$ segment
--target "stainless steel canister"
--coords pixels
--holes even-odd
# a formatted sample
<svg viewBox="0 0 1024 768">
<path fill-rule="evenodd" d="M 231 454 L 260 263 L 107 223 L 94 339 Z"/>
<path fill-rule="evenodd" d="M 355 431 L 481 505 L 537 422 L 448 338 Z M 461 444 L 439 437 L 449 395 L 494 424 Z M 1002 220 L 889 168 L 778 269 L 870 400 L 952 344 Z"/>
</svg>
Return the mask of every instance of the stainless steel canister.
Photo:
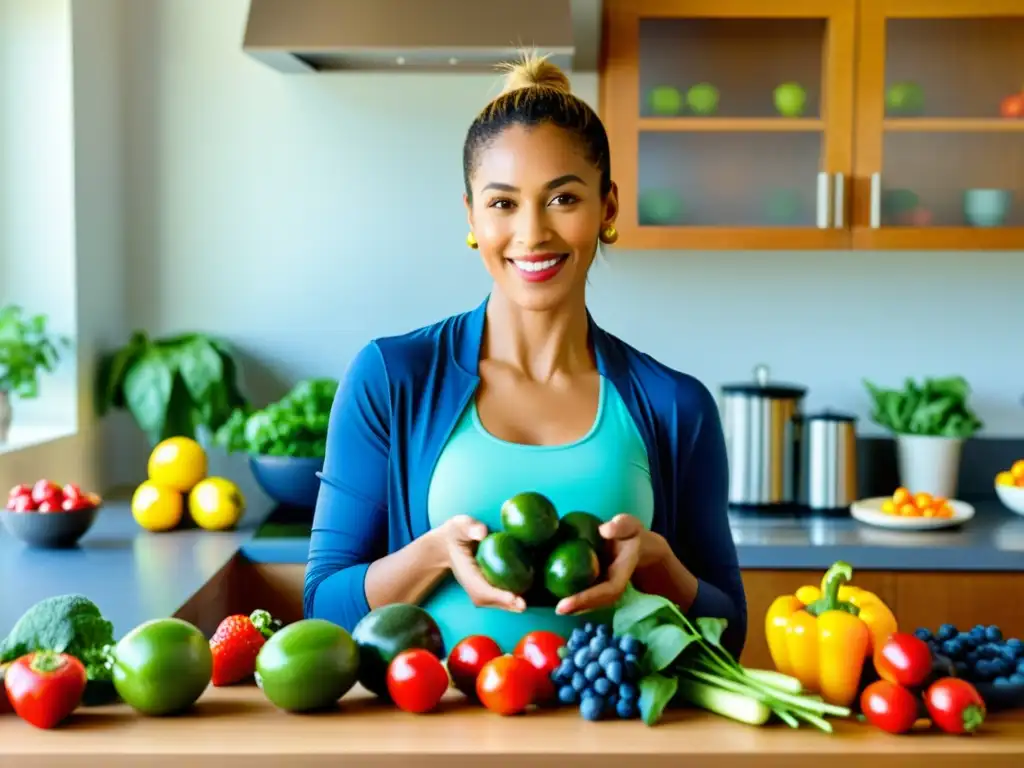
<svg viewBox="0 0 1024 768">
<path fill-rule="evenodd" d="M 833 511 L 848 508 L 857 498 L 857 465 L 856 418 L 848 414 L 826 411 L 821 413 L 806 415 L 799 418 L 800 459 L 799 464 L 799 504 L 812 510 Z"/>
<path fill-rule="evenodd" d="M 797 468 L 798 460 L 794 417 L 798 416 L 807 388 L 799 385 L 770 382 L 768 367 L 759 364 L 754 370 L 753 382 L 723 385 L 721 406 L 724 432 L 730 468 L 728 501 L 731 506 L 759 508 L 795 504 L 797 497 Z"/>
</svg>

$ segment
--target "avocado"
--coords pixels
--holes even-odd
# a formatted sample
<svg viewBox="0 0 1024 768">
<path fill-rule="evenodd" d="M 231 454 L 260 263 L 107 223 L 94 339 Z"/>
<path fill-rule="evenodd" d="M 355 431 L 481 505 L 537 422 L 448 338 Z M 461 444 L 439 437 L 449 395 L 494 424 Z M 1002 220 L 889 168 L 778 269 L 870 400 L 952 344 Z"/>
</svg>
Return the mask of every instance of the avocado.
<svg viewBox="0 0 1024 768">
<path fill-rule="evenodd" d="M 560 542 L 576 539 L 581 539 L 589 543 L 596 553 L 600 554 L 604 548 L 605 541 L 599 531 L 602 521 L 593 514 L 583 511 L 573 511 L 562 517 L 559 523 L 559 529 L 557 537 Z"/>
<path fill-rule="evenodd" d="M 533 584 L 535 572 L 530 550 L 509 533 L 501 531 L 489 534 L 477 546 L 476 560 L 486 580 L 495 587 L 521 595 L 527 593 Z"/>
<path fill-rule="evenodd" d="M 431 615 L 421 607 L 406 603 L 396 603 L 376 608 L 361 619 L 354 629 L 352 636 L 359 648 L 359 683 L 382 699 L 390 699 L 386 682 L 387 669 L 393 658 L 403 651 L 418 647 L 431 652 L 439 659 L 445 658 L 445 649 L 440 629 Z"/>
<path fill-rule="evenodd" d="M 551 501 L 540 493 L 530 491 L 517 494 L 504 502 L 501 508 L 502 529 L 527 546 L 539 546 L 551 539 L 558 532 L 559 520 L 557 512 Z"/>
<path fill-rule="evenodd" d="M 291 712 L 315 711 L 332 706 L 354 686 L 359 674 L 359 649 L 350 634 L 343 628 L 329 621 L 311 618 L 298 621 L 274 632 L 257 654 L 256 666 L 260 687 L 268 700 L 280 709 Z"/>
<path fill-rule="evenodd" d="M 591 545 L 585 539 L 572 539 L 559 544 L 552 552 L 546 563 L 544 579 L 547 590 L 557 598 L 561 599 L 578 593 L 594 584 L 600 576 L 600 565 L 598 557 Z"/>
<path fill-rule="evenodd" d="M 177 714 L 191 707 L 208 687 L 212 677 L 213 658 L 208 640 L 196 626 L 177 618 L 161 618 L 145 622 L 134 628 L 117 643 L 113 650 L 112 680 L 117 693 L 123 701 L 133 709 L 145 715 L 156 716 Z"/>
</svg>

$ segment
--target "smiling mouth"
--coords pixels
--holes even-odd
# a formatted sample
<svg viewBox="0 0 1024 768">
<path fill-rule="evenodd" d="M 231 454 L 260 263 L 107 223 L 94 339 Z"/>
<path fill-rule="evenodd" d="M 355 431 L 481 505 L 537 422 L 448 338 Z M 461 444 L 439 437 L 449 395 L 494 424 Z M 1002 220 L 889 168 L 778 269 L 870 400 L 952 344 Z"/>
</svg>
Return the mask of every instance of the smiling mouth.
<svg viewBox="0 0 1024 768">
<path fill-rule="evenodd" d="M 506 259 L 524 273 L 541 273 L 559 266 L 568 258 L 568 254 L 560 254 L 544 260 L 526 260 Z"/>
</svg>

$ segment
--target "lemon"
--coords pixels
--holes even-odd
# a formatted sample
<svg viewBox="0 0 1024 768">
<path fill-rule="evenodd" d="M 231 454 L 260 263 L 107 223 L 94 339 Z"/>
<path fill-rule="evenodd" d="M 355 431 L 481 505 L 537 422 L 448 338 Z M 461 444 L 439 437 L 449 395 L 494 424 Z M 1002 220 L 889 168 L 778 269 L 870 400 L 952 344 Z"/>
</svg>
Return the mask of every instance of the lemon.
<svg viewBox="0 0 1024 768">
<path fill-rule="evenodd" d="M 189 492 L 207 474 L 207 457 L 204 449 L 195 440 L 185 437 L 171 437 L 159 443 L 153 450 L 149 458 L 147 467 L 149 479 L 159 484 L 173 488 L 183 493 Z"/>
<path fill-rule="evenodd" d="M 1015 486 L 1015 478 L 1011 471 L 1005 471 L 997 473 L 996 482 L 998 485 Z"/>
<path fill-rule="evenodd" d="M 245 498 L 235 483 L 223 477 L 209 477 L 196 484 L 189 494 L 188 503 L 189 513 L 198 526 L 207 530 L 227 530 L 237 525 L 245 510 Z"/>
<path fill-rule="evenodd" d="M 131 501 L 132 514 L 136 522 L 144 529 L 156 532 L 165 531 L 175 528 L 181 521 L 184 509 L 184 500 L 182 494 L 175 489 L 150 480 L 142 483 L 136 488 Z"/>
</svg>

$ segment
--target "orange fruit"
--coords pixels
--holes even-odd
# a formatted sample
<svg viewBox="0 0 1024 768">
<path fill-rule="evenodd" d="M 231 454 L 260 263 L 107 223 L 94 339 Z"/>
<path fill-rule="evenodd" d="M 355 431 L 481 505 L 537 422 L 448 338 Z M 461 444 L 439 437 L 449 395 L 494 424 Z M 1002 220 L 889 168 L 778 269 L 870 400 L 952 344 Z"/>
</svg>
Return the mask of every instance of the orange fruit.
<svg viewBox="0 0 1024 768">
<path fill-rule="evenodd" d="M 995 479 L 996 485 L 1014 486 L 1016 483 L 1016 479 L 1010 471 L 1002 471 L 997 474 Z"/>
<path fill-rule="evenodd" d="M 893 503 L 898 507 L 899 507 L 911 500 L 911 495 L 908 489 L 899 486 L 894 492 L 892 498 Z"/>
<path fill-rule="evenodd" d="M 1015 461 L 1010 470 L 1010 474 L 1018 481 L 1024 479 L 1024 459 Z"/>
<path fill-rule="evenodd" d="M 919 509 L 924 509 L 929 507 L 933 504 L 933 499 L 931 495 L 925 492 L 919 492 L 914 497 L 914 505 Z"/>
<path fill-rule="evenodd" d="M 896 513 L 896 507 L 894 503 L 891 499 L 887 499 L 882 502 L 881 510 L 883 513 L 892 515 Z"/>
</svg>

